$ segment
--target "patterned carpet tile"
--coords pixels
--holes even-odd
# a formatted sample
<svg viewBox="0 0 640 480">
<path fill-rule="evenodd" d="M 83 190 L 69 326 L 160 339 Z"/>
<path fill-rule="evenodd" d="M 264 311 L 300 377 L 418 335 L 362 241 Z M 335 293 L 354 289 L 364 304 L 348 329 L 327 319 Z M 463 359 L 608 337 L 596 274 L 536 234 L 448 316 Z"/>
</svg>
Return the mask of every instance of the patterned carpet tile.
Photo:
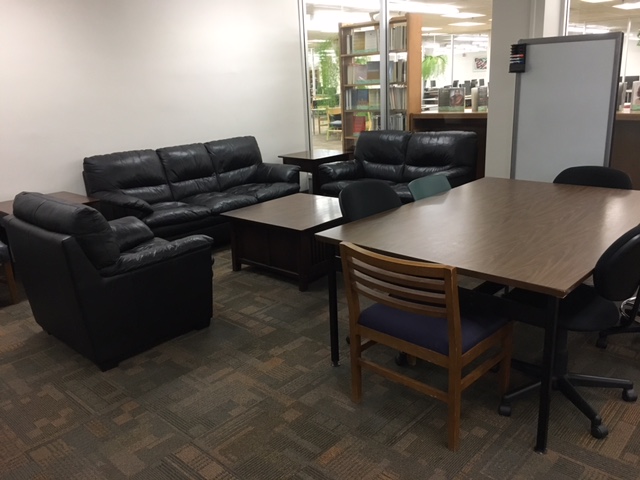
<svg viewBox="0 0 640 480">
<path fill-rule="evenodd" d="M 589 422 L 563 397 L 554 391 L 551 416 L 549 450 L 545 456 L 534 453 L 538 401 L 535 393 L 514 403 L 511 418 L 498 415 L 497 375 L 491 373 L 463 393 L 460 451 L 454 454 L 446 448 L 446 405 L 366 372 L 362 404 L 351 402 L 348 345 L 341 340 L 342 367 L 330 367 L 326 279 L 314 282 L 307 292 L 299 292 L 295 282 L 251 267 L 232 273 L 228 248 L 214 252 L 214 319 L 210 328 L 189 333 L 122 362 L 120 366 L 105 373 L 38 327 L 26 301 L 0 309 L 0 479 L 113 479 L 162 480 L 195 479 L 229 480 L 248 479 L 344 480 L 459 479 L 640 479 L 640 404 L 624 403 L 616 390 L 590 389 L 580 390 L 602 415 L 611 432 L 605 440 L 596 440 L 589 434 Z M 596 349 L 593 335 L 571 336 L 572 367 L 577 370 L 640 380 L 640 338 L 630 336 L 612 337 L 608 350 Z M 419 363 L 415 368 L 396 367 L 391 349 L 371 349 L 368 353 L 389 366 L 442 385 L 447 378 L 439 368 Z M 541 332 L 519 324 L 516 330 L 516 352 L 525 359 L 535 360 L 540 357 Z M 339 307 L 341 339 L 347 335 L 347 309 L 342 297 Z M 521 385 L 528 379 L 514 371 L 512 385 Z"/>
</svg>

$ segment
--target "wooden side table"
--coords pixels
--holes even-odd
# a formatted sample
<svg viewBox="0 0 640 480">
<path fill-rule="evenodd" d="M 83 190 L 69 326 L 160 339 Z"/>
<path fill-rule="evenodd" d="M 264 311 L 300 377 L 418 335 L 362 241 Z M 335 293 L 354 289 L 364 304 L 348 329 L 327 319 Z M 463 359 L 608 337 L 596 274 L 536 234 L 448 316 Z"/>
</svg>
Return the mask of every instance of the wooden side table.
<svg viewBox="0 0 640 480">
<path fill-rule="evenodd" d="M 348 160 L 350 156 L 349 152 L 344 152 L 340 150 L 320 149 L 314 149 L 310 151 L 305 151 L 281 155 L 278 156 L 283 159 L 284 164 L 298 165 L 302 171 L 308 172 L 312 174 L 312 185 L 309 193 L 320 194 L 320 188 L 318 174 L 318 166 L 324 163 L 339 161 Z"/>
</svg>

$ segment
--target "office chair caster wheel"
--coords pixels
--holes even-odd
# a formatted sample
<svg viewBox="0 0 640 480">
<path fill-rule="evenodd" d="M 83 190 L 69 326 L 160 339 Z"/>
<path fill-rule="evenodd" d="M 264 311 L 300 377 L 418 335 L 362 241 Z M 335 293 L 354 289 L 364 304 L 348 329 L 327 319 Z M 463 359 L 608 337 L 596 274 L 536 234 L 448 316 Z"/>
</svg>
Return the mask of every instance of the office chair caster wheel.
<svg viewBox="0 0 640 480">
<path fill-rule="evenodd" d="M 606 349 L 608 344 L 608 340 L 606 336 L 604 337 L 599 337 L 596 342 L 596 346 L 602 349 Z"/>
<path fill-rule="evenodd" d="M 509 417 L 510 417 L 512 412 L 512 408 L 510 404 L 508 404 L 502 403 L 499 407 L 498 413 L 502 416 Z"/>
<path fill-rule="evenodd" d="M 602 439 L 606 437 L 608 434 L 608 430 L 606 426 L 602 424 L 594 425 L 592 423 L 591 430 L 591 434 L 594 438 L 598 439 Z"/>
<path fill-rule="evenodd" d="M 403 352 L 398 352 L 394 358 L 396 365 L 401 366 L 406 366 L 408 363 L 407 354 Z"/>
<path fill-rule="evenodd" d="M 622 391 L 622 397 L 624 401 L 629 402 L 635 402 L 637 399 L 637 394 L 634 389 L 626 389 Z"/>
</svg>

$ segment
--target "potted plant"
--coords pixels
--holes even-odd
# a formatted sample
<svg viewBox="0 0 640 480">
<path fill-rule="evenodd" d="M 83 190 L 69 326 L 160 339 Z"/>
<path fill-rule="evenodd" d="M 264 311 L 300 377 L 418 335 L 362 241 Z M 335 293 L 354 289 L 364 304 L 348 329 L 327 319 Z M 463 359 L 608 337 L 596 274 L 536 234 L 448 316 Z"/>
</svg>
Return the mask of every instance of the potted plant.
<svg viewBox="0 0 640 480">
<path fill-rule="evenodd" d="M 422 62 L 422 77 L 425 82 L 431 78 L 439 76 L 444 74 L 448 63 L 448 57 L 445 55 L 425 55 Z"/>
</svg>

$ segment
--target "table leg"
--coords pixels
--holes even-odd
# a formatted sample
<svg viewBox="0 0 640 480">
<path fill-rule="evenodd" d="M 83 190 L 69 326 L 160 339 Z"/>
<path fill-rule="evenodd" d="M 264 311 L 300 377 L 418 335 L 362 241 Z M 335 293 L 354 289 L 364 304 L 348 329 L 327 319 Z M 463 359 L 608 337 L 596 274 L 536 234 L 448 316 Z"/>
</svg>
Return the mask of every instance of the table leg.
<svg viewBox="0 0 640 480">
<path fill-rule="evenodd" d="M 543 373 L 540 392 L 537 435 L 535 451 L 539 453 L 545 453 L 547 448 L 548 430 L 552 381 L 554 369 L 554 362 L 556 350 L 556 341 L 559 299 L 554 297 L 549 297 L 547 305 L 547 321 L 545 332 L 543 362 Z"/>
<path fill-rule="evenodd" d="M 327 255 L 329 259 L 328 278 L 329 317 L 330 340 L 331 352 L 331 358 L 332 366 L 336 367 L 340 365 L 339 360 L 338 318 L 337 295 L 337 280 L 336 276 L 337 268 L 337 260 L 334 246 L 327 243 Z"/>
</svg>

